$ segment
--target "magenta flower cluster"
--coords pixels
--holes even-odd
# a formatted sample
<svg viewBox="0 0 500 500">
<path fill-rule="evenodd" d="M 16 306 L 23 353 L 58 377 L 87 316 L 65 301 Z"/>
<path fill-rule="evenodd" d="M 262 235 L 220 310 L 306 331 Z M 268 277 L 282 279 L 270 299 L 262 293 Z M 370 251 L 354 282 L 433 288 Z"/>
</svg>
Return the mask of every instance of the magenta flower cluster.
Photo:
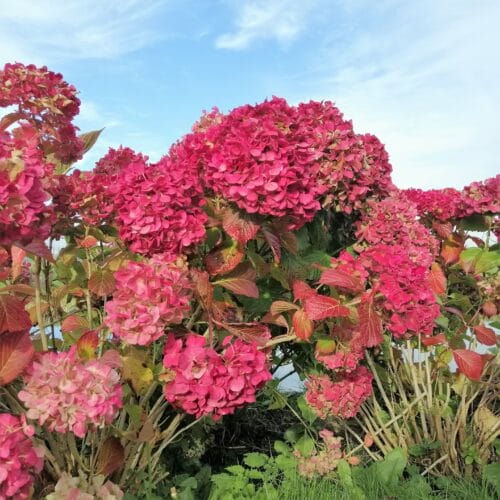
<svg viewBox="0 0 500 500">
<path fill-rule="evenodd" d="M 47 352 L 40 355 L 35 359 L 25 376 L 25 385 L 18 395 L 19 399 L 26 405 L 28 418 L 46 426 L 48 430 L 64 433 L 70 431 L 79 437 L 83 437 L 89 427 L 98 427 L 112 422 L 122 405 L 122 391 L 119 374 L 111 367 L 98 359 L 82 362 L 77 358 L 76 347 L 72 347 L 68 352 Z"/>
<path fill-rule="evenodd" d="M 192 287 L 187 275 L 187 266 L 182 262 L 172 262 L 160 255 L 156 255 L 151 259 L 139 262 L 130 262 L 115 273 L 116 287 L 112 300 L 106 303 L 105 309 L 106 313 L 105 322 L 115 336 L 130 344 L 143 345 L 148 345 L 162 337 L 167 325 L 180 323 L 190 311 L 190 301 L 192 294 Z"/>
<path fill-rule="evenodd" d="M 176 339 L 173 334 L 169 334 L 165 347 L 163 364 L 166 370 L 164 377 L 166 382 L 164 390 L 167 401 L 198 418 L 209 414 L 215 420 L 232 413 L 238 408 L 256 400 L 256 393 L 271 377 L 268 367 L 267 356 L 257 348 L 256 344 L 247 343 L 240 339 L 235 340 L 230 336 L 225 338 L 222 344 L 223 350 L 220 354 L 209 346 L 203 336 L 191 334 L 184 339 Z"/>
<path fill-rule="evenodd" d="M 32 486 L 35 476 L 41 472 L 44 462 L 42 449 L 34 445 L 32 438 L 34 431 L 33 427 L 26 424 L 24 418 L 5 413 L 1 413 L 0 418 L 0 500 L 13 498 L 21 500 L 28 500 L 31 496 Z"/>
</svg>

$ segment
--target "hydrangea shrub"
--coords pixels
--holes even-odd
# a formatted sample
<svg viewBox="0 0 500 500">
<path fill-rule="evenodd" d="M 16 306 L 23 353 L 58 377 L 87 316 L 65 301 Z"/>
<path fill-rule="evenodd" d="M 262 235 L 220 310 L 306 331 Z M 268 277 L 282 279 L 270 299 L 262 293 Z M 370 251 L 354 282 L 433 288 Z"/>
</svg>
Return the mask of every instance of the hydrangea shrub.
<svg viewBox="0 0 500 500">
<path fill-rule="evenodd" d="M 72 122 L 80 107 L 75 88 L 49 69 L 15 63 L 0 69 L 0 106 L 7 110 L 0 122 L 0 458 L 0 498 L 29 498 L 34 491 L 50 491 L 49 498 L 121 498 L 124 491 L 138 491 L 145 470 L 154 484 L 164 476 L 162 453 L 178 436 L 203 419 L 218 420 L 257 400 L 279 364 L 291 364 L 306 384 L 305 401 L 323 427 L 336 424 L 335 436 L 326 428 L 320 432 L 325 444 L 309 461 L 299 459 L 299 471 L 308 476 L 330 472 L 342 455 L 337 429 L 357 418 L 373 436 L 375 452 L 362 445 L 374 460 L 401 443 L 378 420 L 382 410 L 392 426 L 404 421 L 421 442 L 442 442 L 441 430 L 426 419 L 437 413 L 463 419 L 477 437 L 477 456 L 487 462 L 498 433 L 490 390 L 498 379 L 497 343 L 499 254 L 498 249 L 500 176 L 468 185 L 462 190 L 400 190 L 392 183 L 389 156 L 380 140 L 371 134 L 359 134 L 332 102 L 309 102 L 293 106 L 278 97 L 223 113 L 216 109 L 206 114 L 156 163 L 124 146 L 112 150 L 85 172 L 71 168 L 97 140 L 100 132 L 81 134 Z M 461 434 L 450 445 L 448 467 L 458 475 L 468 466 L 471 446 Z M 387 394 L 393 387 L 417 401 L 406 409 L 394 406 Z M 434 386 L 436 400 L 421 394 Z"/>
</svg>

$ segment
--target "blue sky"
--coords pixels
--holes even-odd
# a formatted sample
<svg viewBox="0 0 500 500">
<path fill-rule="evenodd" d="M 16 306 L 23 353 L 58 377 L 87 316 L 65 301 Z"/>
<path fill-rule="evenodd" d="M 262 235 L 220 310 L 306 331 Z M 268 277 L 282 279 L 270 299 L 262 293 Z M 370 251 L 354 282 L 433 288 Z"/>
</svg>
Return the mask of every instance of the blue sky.
<svg viewBox="0 0 500 500">
<path fill-rule="evenodd" d="M 491 0 L 235 0 L 0 0 L 0 62 L 17 61 L 40 64 L 62 73 L 81 91 L 82 111 L 78 123 L 82 131 L 106 127 L 101 139 L 84 164 L 88 167 L 111 146 L 126 145 L 150 155 L 154 161 L 167 151 L 171 143 L 188 131 L 203 109 L 218 106 L 223 112 L 243 103 L 255 103 L 273 95 L 283 96 L 293 103 L 315 99 L 334 100 L 358 132 L 374 132 L 387 146 L 394 168 L 394 179 L 399 186 L 431 187 L 458 186 L 498 174 L 500 150 L 500 64 L 500 1 Z"/>
</svg>

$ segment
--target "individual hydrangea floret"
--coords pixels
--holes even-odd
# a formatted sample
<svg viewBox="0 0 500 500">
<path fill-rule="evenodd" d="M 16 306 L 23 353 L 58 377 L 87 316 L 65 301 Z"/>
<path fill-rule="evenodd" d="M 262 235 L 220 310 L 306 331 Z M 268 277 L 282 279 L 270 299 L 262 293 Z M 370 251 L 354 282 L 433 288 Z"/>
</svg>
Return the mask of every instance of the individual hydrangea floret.
<svg viewBox="0 0 500 500">
<path fill-rule="evenodd" d="M 136 160 L 128 166 L 110 188 L 108 192 L 112 198 L 113 208 L 115 212 L 115 222 L 119 228 L 120 236 L 129 246 L 132 251 L 144 255 L 163 253 L 173 256 L 181 255 L 191 246 L 202 241 L 205 235 L 205 224 L 207 217 L 202 208 L 205 202 L 197 173 L 181 167 L 167 156 L 154 165 L 147 165 L 144 160 Z"/>
<path fill-rule="evenodd" d="M 192 293 L 192 287 L 187 274 L 187 265 L 182 261 L 172 262 L 159 254 L 147 261 L 137 262 L 130 262 L 124 267 L 115 273 L 116 287 L 111 301 L 107 302 L 105 309 L 107 314 L 105 322 L 115 336 L 130 344 L 143 345 L 148 345 L 164 335 L 164 330 L 167 325 L 180 323 L 189 312 Z"/>
<path fill-rule="evenodd" d="M 327 375 L 310 375 L 306 383 L 306 391 L 305 398 L 313 410 L 320 418 L 325 419 L 331 416 L 337 416 L 343 418 L 353 418 L 358 412 L 360 407 L 363 403 L 372 393 L 372 381 L 373 377 L 366 367 L 360 365 L 356 370 L 350 373 L 340 376 L 333 380 Z"/>
<path fill-rule="evenodd" d="M 167 401 L 198 418 L 209 414 L 215 420 L 232 413 L 238 408 L 256 400 L 256 393 L 271 377 L 268 367 L 267 356 L 257 348 L 256 344 L 247 343 L 240 339 L 235 340 L 230 336 L 225 338 L 222 345 L 224 349 L 221 353 L 216 352 L 212 347 L 208 346 L 203 336 L 192 334 L 188 335 L 185 340 L 176 338 L 170 333 L 165 347 L 163 364 L 166 370 L 164 377 L 166 381 L 164 390 Z"/>
<path fill-rule="evenodd" d="M 65 432 L 72 432 L 79 437 L 83 437 L 89 427 L 99 427 L 112 422 L 122 405 L 122 391 L 119 374 L 108 365 L 96 359 L 82 362 L 77 358 L 75 346 L 66 352 L 47 352 L 39 355 L 25 374 L 25 388 L 18 393 L 19 398 L 28 409 L 27 417 L 47 427 L 48 431 Z"/>
<path fill-rule="evenodd" d="M 41 471 L 43 467 L 43 450 L 35 446 L 32 439 L 34 432 L 33 427 L 26 424 L 24 417 L 20 417 L 5 413 L 1 413 L 0 418 L 0 499 L 7 499 L 12 498 L 23 500 L 31 498 L 31 492 L 34 479 Z"/>
<path fill-rule="evenodd" d="M 72 477 L 67 472 L 63 472 L 60 478 L 56 484 L 54 492 L 47 496 L 45 500 L 121 500 L 124 496 L 123 491 L 115 484 L 108 480 L 102 475 L 93 476 L 90 480 L 84 477 Z"/>
</svg>

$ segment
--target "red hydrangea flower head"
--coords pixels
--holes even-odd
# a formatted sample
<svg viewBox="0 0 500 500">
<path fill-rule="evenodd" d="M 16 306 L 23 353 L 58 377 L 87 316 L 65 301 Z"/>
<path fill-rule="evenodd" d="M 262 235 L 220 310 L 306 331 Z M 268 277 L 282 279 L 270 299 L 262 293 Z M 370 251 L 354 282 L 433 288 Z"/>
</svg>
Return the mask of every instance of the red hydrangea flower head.
<svg viewBox="0 0 500 500">
<path fill-rule="evenodd" d="M 334 380 L 330 379 L 327 375 L 310 375 L 306 384 L 306 392 L 305 397 L 308 403 L 314 411 L 320 418 L 325 419 L 331 416 L 336 416 L 344 418 L 352 418 L 358 413 L 359 409 L 363 403 L 372 393 L 372 382 L 373 376 L 365 366 L 359 366 L 356 370 Z"/>
<path fill-rule="evenodd" d="M 18 396 L 28 409 L 27 417 L 47 426 L 48 430 L 64 433 L 70 431 L 79 437 L 83 437 L 90 426 L 97 427 L 111 423 L 122 406 L 122 391 L 119 374 L 106 364 L 97 359 L 81 362 L 76 358 L 76 346 L 66 352 L 46 352 L 37 357 L 27 372 L 24 389 L 19 392 Z"/>
<path fill-rule="evenodd" d="M 457 218 L 460 214 L 460 208 L 462 204 L 462 195 L 460 191 L 452 188 L 438 189 L 424 191 L 420 189 L 409 189 L 402 191 L 406 198 L 416 205 L 419 214 L 425 216 L 429 216 L 443 222 L 452 219 Z"/>
<path fill-rule="evenodd" d="M 500 174 L 481 182 L 474 182 L 463 188 L 462 217 L 473 214 L 485 214 L 489 213 L 496 214 L 500 214 Z"/>
<path fill-rule="evenodd" d="M 63 163 L 70 163 L 82 157 L 83 142 L 76 136 L 77 128 L 70 122 L 79 112 L 80 101 L 76 96 L 77 92 L 74 86 L 70 85 L 64 81 L 62 75 L 50 71 L 45 67 L 39 67 L 16 63 L 14 64 L 6 64 L 0 72 L 0 107 L 15 106 L 20 114 L 20 119 L 28 121 L 32 126 L 36 127 L 43 142 Z"/>
<path fill-rule="evenodd" d="M 205 203 L 197 172 L 189 169 L 165 156 L 157 163 L 149 166 L 143 161 L 134 161 L 123 172 L 116 183 L 109 188 L 116 216 L 115 220 L 120 232 L 120 236 L 129 246 L 132 251 L 145 255 L 164 253 L 174 257 L 183 253 L 191 246 L 203 240 L 205 233 L 205 224 L 207 217 L 202 208 Z"/>
<path fill-rule="evenodd" d="M 425 266 L 430 266 L 437 256 L 439 245 L 437 240 L 425 226 L 418 221 L 418 209 L 402 195 L 398 194 L 380 201 L 368 201 L 367 210 L 357 224 L 356 235 L 360 242 L 365 242 L 371 245 L 385 244 L 399 246 L 405 249 L 412 260 Z"/>
<path fill-rule="evenodd" d="M 361 256 L 370 268 L 372 275 L 373 289 L 384 297 L 377 302 L 385 315 L 385 326 L 396 337 L 400 338 L 408 335 L 417 334 L 431 335 L 435 326 L 434 321 L 440 314 L 440 309 L 433 292 L 428 285 L 429 270 L 427 266 L 416 263 L 412 260 L 404 247 L 393 245 L 377 245 L 364 251 Z"/>
<path fill-rule="evenodd" d="M 15 136 L 5 132 L 0 135 L 0 245 L 9 245 L 15 241 L 30 242 L 33 238 L 44 239 L 49 235 L 52 218 L 52 209 L 46 203 L 49 198 L 45 183 L 44 177 L 52 172 L 52 165 L 45 162 L 43 157 L 38 147 L 37 133 L 32 127 L 25 125 L 15 130 Z"/>
<path fill-rule="evenodd" d="M 160 255 L 155 255 L 151 260 L 139 262 L 131 262 L 115 273 L 116 287 L 112 300 L 105 305 L 106 314 L 105 323 L 111 330 L 115 336 L 130 344 L 143 345 L 148 345 L 164 335 L 164 330 L 167 325 L 180 323 L 190 311 L 190 301 L 192 294 L 192 287 L 187 275 L 187 266 L 181 262 L 171 262 Z"/>
<path fill-rule="evenodd" d="M 287 217 L 294 221 L 294 225 L 300 225 L 312 219 L 320 207 L 319 198 L 327 188 L 318 184 L 317 177 L 319 172 L 318 155 L 312 143 L 312 134 L 310 130 L 305 137 L 299 129 L 297 109 L 288 105 L 284 99 L 274 98 L 254 106 L 246 105 L 234 109 L 219 122 L 206 129 L 205 140 L 210 146 L 206 153 L 204 169 L 202 173 L 205 184 L 217 194 L 221 195 L 247 212 L 276 217 Z"/>
<path fill-rule="evenodd" d="M 164 389 L 167 401 L 186 412 L 199 418 L 208 414 L 215 420 L 232 413 L 238 408 L 256 400 L 256 393 L 271 377 L 268 368 L 267 356 L 257 348 L 256 344 L 247 343 L 240 339 L 235 340 L 231 337 L 225 337 L 223 344 L 224 352 L 218 353 L 206 344 L 206 340 L 203 336 L 191 334 L 184 339 L 177 339 L 170 333 L 165 347 L 163 364 L 166 369 L 167 382 Z"/>
<path fill-rule="evenodd" d="M 1 413 L 0 418 L 0 499 L 14 498 L 21 500 L 27 500 L 31 498 L 32 486 L 35 476 L 41 472 L 43 467 L 43 450 L 34 446 L 32 439 L 34 432 L 33 427 L 26 424 L 24 417 L 20 417 L 5 413 Z"/>
</svg>

